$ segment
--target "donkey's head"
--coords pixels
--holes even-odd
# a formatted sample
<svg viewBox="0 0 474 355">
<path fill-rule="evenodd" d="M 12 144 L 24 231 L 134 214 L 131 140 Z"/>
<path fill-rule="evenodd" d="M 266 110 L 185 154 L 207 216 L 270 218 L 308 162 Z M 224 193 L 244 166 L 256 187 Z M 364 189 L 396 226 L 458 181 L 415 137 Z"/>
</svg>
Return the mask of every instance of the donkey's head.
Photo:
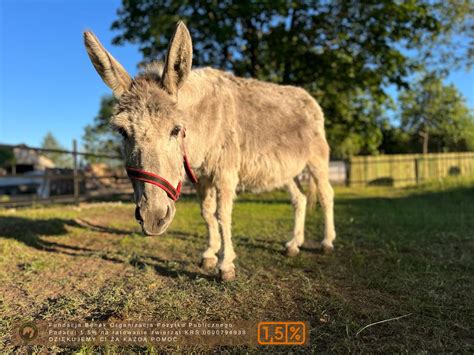
<svg viewBox="0 0 474 355">
<path fill-rule="evenodd" d="M 184 174 L 183 159 L 184 118 L 177 107 L 177 97 L 178 91 L 191 69 L 192 55 L 192 44 L 190 35 L 185 25 L 179 22 L 170 43 L 166 59 L 161 73 L 157 70 L 151 70 L 132 79 L 122 66 L 102 45 L 92 32 L 84 32 L 85 45 L 89 56 L 95 68 L 103 80 L 112 90 L 118 101 L 110 126 L 123 136 L 123 153 L 128 173 L 132 178 L 136 206 L 135 217 L 140 223 L 145 234 L 150 235 L 158 235 L 166 231 L 175 214 L 174 198 L 178 197 L 172 193 L 176 193 Z"/>
</svg>

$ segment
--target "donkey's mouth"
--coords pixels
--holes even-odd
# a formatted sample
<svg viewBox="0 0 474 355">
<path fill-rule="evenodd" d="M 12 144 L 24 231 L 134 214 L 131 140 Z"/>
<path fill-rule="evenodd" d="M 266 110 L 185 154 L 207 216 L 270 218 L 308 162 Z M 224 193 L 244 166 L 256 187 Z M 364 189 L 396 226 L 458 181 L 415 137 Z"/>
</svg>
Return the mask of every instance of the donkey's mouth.
<svg viewBox="0 0 474 355">
<path fill-rule="evenodd" d="M 158 236 L 164 233 L 166 231 L 164 230 L 158 232 L 154 232 L 148 231 L 142 224 L 142 231 L 145 236 Z"/>
<path fill-rule="evenodd" d="M 165 233 L 172 221 L 174 216 L 174 206 L 169 207 L 169 204 L 166 208 L 166 214 L 161 211 L 146 209 L 141 210 L 137 205 L 135 212 L 135 218 L 142 228 L 144 235 L 149 236 L 156 236 Z M 158 216 L 163 216 L 161 218 Z"/>
<path fill-rule="evenodd" d="M 167 205 L 166 210 L 150 209 L 145 208 L 141 209 L 137 206 L 135 210 L 135 217 L 141 226 L 143 233 L 147 236 L 155 236 L 160 235 L 166 232 L 172 221 L 176 210 L 174 205 Z"/>
<path fill-rule="evenodd" d="M 147 223 L 143 222 L 139 222 L 142 228 L 142 232 L 143 232 L 145 236 L 156 236 L 164 234 L 168 228 L 170 224 L 170 221 L 164 222 L 164 223 L 161 221 L 157 223 L 151 223 L 151 225 L 147 225 Z"/>
</svg>

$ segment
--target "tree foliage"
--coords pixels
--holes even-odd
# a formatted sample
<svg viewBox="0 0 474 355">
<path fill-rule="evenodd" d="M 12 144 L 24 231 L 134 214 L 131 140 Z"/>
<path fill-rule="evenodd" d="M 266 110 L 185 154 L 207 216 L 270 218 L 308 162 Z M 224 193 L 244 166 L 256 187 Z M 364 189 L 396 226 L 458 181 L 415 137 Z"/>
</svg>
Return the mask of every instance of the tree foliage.
<svg viewBox="0 0 474 355">
<path fill-rule="evenodd" d="M 86 126 L 83 137 L 83 142 L 85 151 L 90 153 L 99 154 L 114 155 L 119 156 L 121 147 L 119 135 L 112 131 L 109 126 L 109 121 L 113 114 L 114 106 L 116 103 L 116 99 L 112 96 L 108 95 L 101 98 L 99 111 L 92 124 Z M 104 160 L 100 158 L 89 157 L 86 159 L 90 162 L 98 162 Z"/>
<path fill-rule="evenodd" d="M 41 154 L 50 159 L 57 167 L 64 168 L 72 168 L 73 162 L 71 155 L 65 153 L 55 152 L 43 152 Z M 47 149 L 62 150 L 66 150 L 59 142 L 50 131 L 44 137 L 40 148 Z"/>
<path fill-rule="evenodd" d="M 13 165 L 15 162 L 15 157 L 13 151 L 13 149 L 7 148 L 0 148 L 0 167 L 5 167 Z"/>
<path fill-rule="evenodd" d="M 423 152 L 426 153 L 430 150 L 442 151 L 465 150 L 474 148 L 474 116 L 467 106 L 465 100 L 454 85 L 444 85 L 440 78 L 431 73 L 420 79 L 411 89 L 403 91 L 399 97 L 401 109 L 401 127 L 413 137 L 420 137 L 423 142 Z"/>
<path fill-rule="evenodd" d="M 379 147 L 379 152 L 385 154 L 400 154 L 413 153 L 417 152 L 413 142 L 412 136 L 400 127 L 394 127 L 387 119 L 381 124 L 382 139 L 382 143 Z"/>
<path fill-rule="evenodd" d="M 471 29 L 464 24 L 472 12 L 472 4 L 467 0 L 352 1 L 292 1 L 286 0 L 264 1 L 214 1 L 124 0 L 112 28 L 121 32 L 113 41 L 118 45 L 127 42 L 138 43 L 145 61 L 164 59 L 169 39 L 177 20 L 184 20 L 190 29 L 194 45 L 194 66 L 208 65 L 232 71 L 237 75 L 254 77 L 279 83 L 303 86 L 320 102 L 326 114 L 328 137 L 335 156 L 342 157 L 357 153 L 374 153 L 383 138 L 380 121 L 392 101 L 386 90 L 387 86 L 407 87 L 410 74 L 419 69 L 426 63 L 434 63 L 443 70 L 452 66 L 465 64 L 473 58 L 470 49 L 457 48 L 457 56 L 451 55 L 456 43 L 451 39 Z M 435 58 L 443 58 L 444 64 L 439 66 L 440 60 Z"/>
</svg>

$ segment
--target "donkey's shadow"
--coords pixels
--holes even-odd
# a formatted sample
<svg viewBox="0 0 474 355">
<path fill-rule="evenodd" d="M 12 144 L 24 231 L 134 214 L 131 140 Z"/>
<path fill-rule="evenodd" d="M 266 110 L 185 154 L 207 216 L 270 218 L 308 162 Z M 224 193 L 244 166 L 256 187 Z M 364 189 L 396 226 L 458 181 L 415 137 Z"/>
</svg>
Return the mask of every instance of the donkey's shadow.
<svg viewBox="0 0 474 355">
<path fill-rule="evenodd" d="M 81 219 L 65 219 L 61 218 L 39 219 L 32 219 L 14 216 L 0 216 L 0 238 L 5 238 L 14 239 L 30 247 L 43 251 L 62 254 L 77 257 L 98 257 L 108 262 L 129 264 L 138 269 L 142 269 L 148 266 L 153 268 L 157 274 L 165 277 L 176 278 L 185 276 L 191 279 L 203 278 L 210 281 L 217 280 L 217 276 L 185 270 L 186 263 L 181 260 L 169 260 L 150 255 L 135 255 L 133 258 L 116 252 L 104 251 L 86 247 L 66 244 L 44 239 L 44 237 L 59 237 L 69 235 L 68 227 L 80 228 L 85 230 L 112 234 L 119 236 L 123 236 L 134 232 L 133 230 L 124 230 L 97 225 Z M 178 263 L 182 265 L 179 271 L 166 266 L 171 262 L 174 264 Z"/>
<path fill-rule="evenodd" d="M 260 249 L 268 252 L 284 254 L 285 252 L 285 241 L 278 241 L 274 240 L 257 238 L 239 234 L 233 236 L 236 246 L 242 248 L 247 248 L 251 250 Z M 317 254 L 324 254 L 322 247 L 320 242 L 307 239 L 300 248 L 301 251 Z M 169 231 L 166 233 L 174 238 L 185 240 L 201 241 L 202 237 L 196 234 L 180 231 Z"/>
</svg>

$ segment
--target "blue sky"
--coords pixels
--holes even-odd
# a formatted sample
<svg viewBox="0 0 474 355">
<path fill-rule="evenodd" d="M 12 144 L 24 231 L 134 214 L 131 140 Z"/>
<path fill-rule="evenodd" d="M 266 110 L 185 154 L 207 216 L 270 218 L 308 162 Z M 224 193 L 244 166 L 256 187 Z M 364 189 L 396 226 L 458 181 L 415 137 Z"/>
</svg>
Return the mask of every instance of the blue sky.
<svg viewBox="0 0 474 355">
<path fill-rule="evenodd" d="M 0 0 L 0 143 L 16 144 L 23 143 L 33 146 L 39 146 L 45 134 L 50 130 L 66 148 L 70 148 L 74 137 L 80 141 L 84 126 L 91 122 L 97 113 L 101 96 L 110 93 L 93 68 L 83 47 L 82 32 L 87 29 L 92 29 L 102 42 L 133 76 L 136 72 L 136 65 L 142 58 L 136 46 L 128 44 L 120 47 L 111 45 L 111 41 L 115 34 L 110 28 L 120 4 L 118 0 Z M 461 70 L 453 73 L 447 80 L 458 87 L 467 99 L 470 107 L 474 108 L 474 73 Z"/>
<path fill-rule="evenodd" d="M 115 34 L 109 28 L 116 16 L 116 10 L 121 2 L 117 0 L 83 0 L 79 1 L 43 0 L 0 0 L 0 142 L 9 144 L 24 143 L 38 147 L 47 131 L 51 131 L 65 147 L 71 148 L 73 138 L 80 140 L 85 125 L 91 122 L 97 113 L 101 96 L 110 92 L 92 67 L 83 45 L 82 32 L 90 28 L 122 63 L 132 75 L 136 72 L 136 65 L 142 58 L 136 46 L 112 46 L 111 41 Z"/>
</svg>

